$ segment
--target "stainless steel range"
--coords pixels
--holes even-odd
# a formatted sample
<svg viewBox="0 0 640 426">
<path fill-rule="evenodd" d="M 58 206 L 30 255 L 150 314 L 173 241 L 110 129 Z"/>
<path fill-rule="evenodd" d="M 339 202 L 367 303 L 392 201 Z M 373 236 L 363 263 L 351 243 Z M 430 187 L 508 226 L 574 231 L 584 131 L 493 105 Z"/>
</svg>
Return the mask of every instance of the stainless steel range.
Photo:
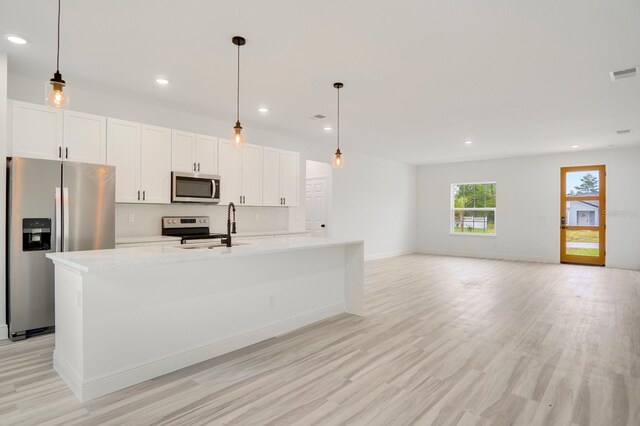
<svg viewBox="0 0 640 426">
<path fill-rule="evenodd" d="M 211 233 L 209 226 L 210 220 L 208 216 L 170 216 L 162 218 L 162 235 L 181 237 L 181 244 L 207 242 L 208 240 L 225 238 L 227 234 Z"/>
</svg>

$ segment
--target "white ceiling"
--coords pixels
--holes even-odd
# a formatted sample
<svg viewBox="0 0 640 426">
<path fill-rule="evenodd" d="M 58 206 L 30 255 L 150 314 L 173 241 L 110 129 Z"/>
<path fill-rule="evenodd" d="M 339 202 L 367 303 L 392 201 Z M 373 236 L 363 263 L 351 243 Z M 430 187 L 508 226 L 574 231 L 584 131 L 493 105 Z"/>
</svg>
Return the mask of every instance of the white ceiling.
<svg viewBox="0 0 640 426">
<path fill-rule="evenodd" d="M 230 40 L 233 35 L 245 35 L 248 44 L 242 49 L 242 73 L 241 118 L 246 129 L 257 126 L 332 145 L 336 135 L 323 132 L 324 124 L 335 125 L 335 80 L 343 81 L 341 137 L 343 151 L 357 150 L 417 164 L 567 151 L 573 143 L 584 149 L 640 145 L 640 77 L 611 83 L 608 71 L 640 65 L 640 0 L 415 0 L 221 1 L 199 0 L 63 0 L 61 71 L 71 87 L 75 81 L 116 88 L 208 114 L 233 121 L 235 105 L 235 49 Z M 27 46 L 15 46 L 2 39 L 0 49 L 9 52 L 10 71 L 49 78 L 55 66 L 56 0 L 0 0 L 0 33 L 18 33 L 31 39 Z M 158 87 L 153 80 L 164 75 L 172 82 L 169 87 Z M 329 116 L 322 122 L 308 119 L 317 112 Z M 271 109 L 267 116 L 259 114 L 256 109 L 264 104 Z M 632 128 L 630 135 L 617 135 L 615 130 Z M 462 143 L 469 138 L 475 142 L 469 146 Z"/>
</svg>

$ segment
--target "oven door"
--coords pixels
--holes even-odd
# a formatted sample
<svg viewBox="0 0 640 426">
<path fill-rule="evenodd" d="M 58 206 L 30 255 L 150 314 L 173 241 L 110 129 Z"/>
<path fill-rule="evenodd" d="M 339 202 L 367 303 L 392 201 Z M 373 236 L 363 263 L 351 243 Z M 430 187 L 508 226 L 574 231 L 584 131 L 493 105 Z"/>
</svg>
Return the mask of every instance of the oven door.
<svg viewBox="0 0 640 426">
<path fill-rule="evenodd" d="M 196 175 L 187 173 L 172 172 L 172 203 L 219 203 L 220 199 L 220 177 L 213 175 L 206 175 L 200 174 Z"/>
</svg>

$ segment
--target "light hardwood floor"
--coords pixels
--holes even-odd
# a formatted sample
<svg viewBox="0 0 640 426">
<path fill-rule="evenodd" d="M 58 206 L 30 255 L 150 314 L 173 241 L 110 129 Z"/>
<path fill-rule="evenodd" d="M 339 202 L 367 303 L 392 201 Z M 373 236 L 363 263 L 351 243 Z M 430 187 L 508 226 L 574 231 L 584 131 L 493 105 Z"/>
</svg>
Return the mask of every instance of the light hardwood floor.
<svg viewBox="0 0 640 426">
<path fill-rule="evenodd" d="M 52 368 L 53 336 L 44 336 L 17 343 L 0 343 L 0 424 L 156 424 L 179 425 L 212 424 L 356 424 L 481 424 L 640 425 L 640 272 L 581 266 L 557 265 L 417 255 L 411 255 L 366 263 L 366 313 L 364 317 L 342 315 L 298 331 L 132 387 L 84 404 L 78 403 Z"/>
</svg>

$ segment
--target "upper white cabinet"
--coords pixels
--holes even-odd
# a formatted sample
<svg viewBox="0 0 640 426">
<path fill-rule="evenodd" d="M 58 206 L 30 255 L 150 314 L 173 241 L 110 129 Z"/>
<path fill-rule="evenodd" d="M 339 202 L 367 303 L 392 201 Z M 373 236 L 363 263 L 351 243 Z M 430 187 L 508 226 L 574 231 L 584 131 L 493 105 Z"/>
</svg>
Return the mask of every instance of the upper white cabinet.
<svg viewBox="0 0 640 426">
<path fill-rule="evenodd" d="M 116 202 L 129 203 L 147 203 L 166 204 L 170 203 L 171 189 L 170 175 L 171 169 L 171 130 L 164 128 L 108 118 L 107 163 L 116 167 Z"/>
<path fill-rule="evenodd" d="M 105 117 L 52 108 L 44 106 L 16 101 L 11 101 L 11 131 L 10 156 L 49 159 L 54 160 L 58 159 L 88 163 L 105 164 L 106 160 L 106 121 Z"/>
<path fill-rule="evenodd" d="M 240 180 L 239 176 L 240 154 L 240 149 L 233 144 L 230 140 L 223 139 L 219 139 L 218 150 L 219 148 L 219 163 L 218 167 L 220 178 L 220 204 L 229 204 L 229 202 L 240 203 Z"/>
<path fill-rule="evenodd" d="M 141 201 L 140 186 L 140 152 L 141 124 L 137 123 L 108 118 L 107 123 L 108 134 L 107 147 L 107 164 L 111 165 L 116 167 L 116 202 L 127 203 L 136 203 Z"/>
<path fill-rule="evenodd" d="M 172 130 L 172 170 L 180 172 L 191 173 L 217 174 L 218 170 L 218 142 L 217 138 L 183 131 Z"/>
<path fill-rule="evenodd" d="M 177 130 L 172 130 L 172 171 L 189 173 L 190 172 L 196 172 L 196 134 Z"/>
<path fill-rule="evenodd" d="M 15 101 L 11 101 L 10 114 L 11 135 L 8 154 L 15 157 L 21 157 L 47 159 L 59 159 L 62 153 L 63 137 L 63 115 L 61 110 L 39 105 Z"/>
<path fill-rule="evenodd" d="M 141 129 L 140 168 L 140 188 L 142 192 L 142 202 L 168 204 L 172 201 L 171 200 L 171 129 L 142 124 Z"/>
<path fill-rule="evenodd" d="M 240 203 L 244 205 L 249 205 L 258 206 L 262 205 L 262 179 L 263 147 L 249 144 L 243 144 L 240 148 L 241 152 L 240 177 Z"/>
<path fill-rule="evenodd" d="M 269 148 L 264 148 L 263 163 L 263 204 L 271 206 L 298 206 L 299 178 L 299 154 L 294 152 L 280 150 Z"/>
<path fill-rule="evenodd" d="M 218 173 L 218 138 L 202 135 L 196 135 L 196 152 L 197 172 L 206 174 L 217 175 Z"/>
<path fill-rule="evenodd" d="M 243 205 L 252 205 L 257 206 L 262 205 L 262 162 L 263 148 L 259 146 L 247 144 L 238 147 L 229 140 L 219 139 L 219 173 L 221 180 L 221 204 L 227 204 L 230 202 Z"/>
<path fill-rule="evenodd" d="M 106 117 L 87 114 L 65 110 L 63 113 L 64 117 L 63 138 L 63 156 L 65 160 L 88 163 L 101 164 L 106 164 L 106 154 L 107 150 L 106 143 Z"/>
</svg>

